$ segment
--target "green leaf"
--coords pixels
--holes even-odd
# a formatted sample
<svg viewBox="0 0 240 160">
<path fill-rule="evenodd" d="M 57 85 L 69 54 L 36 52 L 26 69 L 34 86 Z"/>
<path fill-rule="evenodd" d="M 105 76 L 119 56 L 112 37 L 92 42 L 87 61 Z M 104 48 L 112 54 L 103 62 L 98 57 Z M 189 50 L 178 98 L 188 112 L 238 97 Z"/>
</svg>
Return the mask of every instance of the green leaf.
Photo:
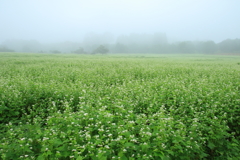
<svg viewBox="0 0 240 160">
<path fill-rule="evenodd" d="M 207 154 L 203 152 L 203 153 L 200 154 L 200 157 L 203 158 L 208 156 L 208 154 Z"/>
<path fill-rule="evenodd" d="M 118 155 L 119 156 L 121 160 L 128 160 L 126 156 L 125 156 L 123 152 L 119 152 Z"/>
<path fill-rule="evenodd" d="M 216 146 L 211 142 L 209 142 L 208 145 L 209 148 L 212 149 Z"/>
<path fill-rule="evenodd" d="M 125 147 L 136 146 L 132 143 L 125 143 L 124 147 L 125 145 Z"/>
<path fill-rule="evenodd" d="M 76 160 L 83 160 L 83 157 L 82 156 L 78 156 Z"/>
<path fill-rule="evenodd" d="M 128 160 L 128 158 L 124 155 L 119 158 L 122 160 Z"/>
<path fill-rule="evenodd" d="M 43 155 L 39 155 L 41 156 L 38 156 L 37 160 L 45 160 L 45 159 Z"/>
<path fill-rule="evenodd" d="M 167 151 L 170 155 L 174 155 L 174 152 L 170 150 L 167 150 Z"/>
<path fill-rule="evenodd" d="M 55 139 L 53 142 L 54 147 L 57 147 L 61 145 L 62 143 L 62 141 L 58 139 Z"/>
<path fill-rule="evenodd" d="M 159 151 L 156 149 L 154 151 L 154 155 L 157 157 L 161 157 L 161 159 L 164 155 L 163 152 Z"/>
</svg>

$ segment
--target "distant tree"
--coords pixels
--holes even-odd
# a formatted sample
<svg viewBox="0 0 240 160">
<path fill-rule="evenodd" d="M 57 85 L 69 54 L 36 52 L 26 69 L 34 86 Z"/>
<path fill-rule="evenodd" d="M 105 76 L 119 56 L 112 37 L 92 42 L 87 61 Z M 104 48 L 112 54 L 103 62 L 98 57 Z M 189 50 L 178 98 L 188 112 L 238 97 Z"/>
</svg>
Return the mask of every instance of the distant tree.
<svg viewBox="0 0 240 160">
<path fill-rule="evenodd" d="M 105 46 L 101 45 L 93 51 L 93 54 L 99 53 L 104 54 L 108 53 L 109 51 Z"/>
<path fill-rule="evenodd" d="M 240 51 L 240 39 L 236 39 L 232 40 L 233 39 L 228 39 L 223 41 L 219 43 L 218 44 L 218 45 L 220 52 L 227 53 L 239 53 Z"/>
<path fill-rule="evenodd" d="M 178 51 L 181 53 L 194 53 L 195 52 L 195 48 L 194 44 L 190 41 L 184 41 L 178 44 Z"/>
<path fill-rule="evenodd" d="M 14 50 L 12 50 L 4 46 L 0 46 L 0 52 L 14 52 Z"/>
<path fill-rule="evenodd" d="M 82 47 L 80 47 L 80 48 L 72 52 L 72 53 L 81 54 L 86 54 L 86 53 Z"/>
<path fill-rule="evenodd" d="M 216 42 L 210 41 L 205 41 L 207 42 L 203 42 L 201 45 L 201 51 L 204 53 L 215 53 L 217 51 L 217 47 L 215 43 Z"/>
<path fill-rule="evenodd" d="M 127 49 L 126 45 L 125 45 L 121 43 L 116 43 L 115 48 L 114 49 L 116 53 L 127 53 Z"/>
<path fill-rule="evenodd" d="M 56 53 L 54 54 L 61 53 L 60 51 L 56 50 L 51 50 L 51 53 Z"/>
</svg>

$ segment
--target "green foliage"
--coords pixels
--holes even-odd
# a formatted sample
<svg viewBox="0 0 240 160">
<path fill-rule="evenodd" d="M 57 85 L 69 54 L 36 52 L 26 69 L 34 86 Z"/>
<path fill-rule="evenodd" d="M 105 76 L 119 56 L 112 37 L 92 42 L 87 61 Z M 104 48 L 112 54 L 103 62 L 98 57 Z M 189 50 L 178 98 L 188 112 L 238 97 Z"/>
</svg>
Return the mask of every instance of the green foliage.
<svg viewBox="0 0 240 160">
<path fill-rule="evenodd" d="M 0 159 L 6 160 L 11 159 L 34 159 L 38 160 L 53 159 L 107 159 L 133 159 L 160 159 L 165 160 L 178 159 L 183 160 L 190 159 L 240 159 L 240 153 L 240 104 L 239 57 L 207 56 L 196 55 L 192 57 L 176 57 L 172 55 L 150 55 L 146 57 L 139 55 L 109 55 L 105 56 L 77 55 L 32 54 L 2 53 L 0 60 L 0 122 Z"/>
<path fill-rule="evenodd" d="M 93 54 L 99 53 L 104 54 L 108 53 L 109 51 L 105 46 L 101 45 L 93 51 Z"/>
<path fill-rule="evenodd" d="M 4 46 L 0 46 L 0 52 L 14 52 L 14 50 L 12 50 Z"/>
<path fill-rule="evenodd" d="M 227 39 L 223 41 L 218 44 L 220 52 L 225 53 L 239 53 L 240 51 L 240 39 Z"/>
</svg>

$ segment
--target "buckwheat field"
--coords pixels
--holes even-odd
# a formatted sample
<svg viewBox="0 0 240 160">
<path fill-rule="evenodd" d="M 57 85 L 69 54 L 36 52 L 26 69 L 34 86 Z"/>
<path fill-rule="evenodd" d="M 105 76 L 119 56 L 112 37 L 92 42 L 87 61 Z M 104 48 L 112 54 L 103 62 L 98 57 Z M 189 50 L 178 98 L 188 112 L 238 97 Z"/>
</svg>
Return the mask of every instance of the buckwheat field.
<svg viewBox="0 0 240 160">
<path fill-rule="evenodd" d="M 54 159 L 101 160 L 117 159 L 124 160 L 146 159 L 155 160 L 199 160 L 203 159 L 236 160 L 240 159 L 240 56 L 197 55 L 163 54 L 147 54 L 143 55 L 137 54 L 82 55 L 70 54 L 38 54 L 16 53 L 0 53 L 0 159 L 50 160 Z"/>
</svg>

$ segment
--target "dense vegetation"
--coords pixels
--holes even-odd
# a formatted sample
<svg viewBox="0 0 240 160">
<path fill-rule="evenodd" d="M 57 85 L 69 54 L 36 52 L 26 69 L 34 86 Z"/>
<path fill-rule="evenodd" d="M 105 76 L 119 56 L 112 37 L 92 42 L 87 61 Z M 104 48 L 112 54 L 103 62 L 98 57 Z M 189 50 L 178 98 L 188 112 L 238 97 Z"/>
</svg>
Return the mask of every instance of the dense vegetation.
<svg viewBox="0 0 240 160">
<path fill-rule="evenodd" d="M 123 160 L 144 159 L 160 159 L 164 160 L 179 159 L 185 160 L 200 159 L 223 159 L 234 160 L 240 159 L 240 57 L 234 56 L 170 55 L 99 55 L 37 54 L 0 53 L 0 138 L 0 159 L 6 160 L 13 159 L 36 159 L 40 160 L 49 159 L 119 159 Z"/>
</svg>

